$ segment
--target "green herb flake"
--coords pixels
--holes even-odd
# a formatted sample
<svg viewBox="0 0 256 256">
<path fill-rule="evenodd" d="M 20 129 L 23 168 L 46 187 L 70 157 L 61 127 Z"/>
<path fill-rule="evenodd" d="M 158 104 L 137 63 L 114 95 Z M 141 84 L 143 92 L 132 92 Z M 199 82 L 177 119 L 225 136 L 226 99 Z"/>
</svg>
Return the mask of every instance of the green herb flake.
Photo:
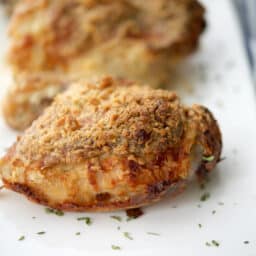
<svg viewBox="0 0 256 256">
<path fill-rule="evenodd" d="M 215 240 L 213 240 L 211 241 L 214 246 L 219 247 L 220 245 L 220 243 Z"/>
<path fill-rule="evenodd" d="M 76 232 L 75 235 L 78 236 L 82 233 L 79 232 Z"/>
<path fill-rule="evenodd" d="M 122 222 L 122 217 L 120 216 L 111 216 L 109 217 L 120 222 Z"/>
<path fill-rule="evenodd" d="M 92 221 L 90 217 L 80 217 L 76 219 L 79 221 L 86 221 L 84 222 L 88 225 L 91 225 L 92 223 Z"/>
<path fill-rule="evenodd" d="M 36 219 L 35 215 L 34 217 L 33 215 L 32 219 Z"/>
<path fill-rule="evenodd" d="M 208 242 L 206 242 L 205 245 L 209 247 L 212 245 Z"/>
<path fill-rule="evenodd" d="M 245 244 L 249 244 L 251 242 L 247 241 L 242 242 Z"/>
<path fill-rule="evenodd" d="M 199 204 L 198 203 L 197 208 L 201 208 L 201 205 Z"/>
<path fill-rule="evenodd" d="M 225 204 L 222 202 L 218 202 L 218 205 L 223 206 Z"/>
<path fill-rule="evenodd" d="M 45 212 L 48 213 L 54 213 L 54 209 L 49 208 L 45 208 Z"/>
<path fill-rule="evenodd" d="M 209 199 L 210 198 L 210 194 L 211 193 L 207 192 L 205 193 L 200 197 L 200 201 L 205 201 Z"/>
<path fill-rule="evenodd" d="M 121 247 L 116 245 L 111 245 L 111 248 L 114 250 L 121 250 Z"/>
<path fill-rule="evenodd" d="M 198 227 L 201 228 L 202 228 L 202 224 L 198 224 Z"/>
<path fill-rule="evenodd" d="M 124 237 L 125 237 L 130 240 L 134 240 L 133 239 L 130 234 L 129 232 L 125 232 L 123 233 Z"/>
<path fill-rule="evenodd" d="M 64 216 L 64 212 L 63 212 L 60 210 L 55 210 L 55 215 L 60 216 Z"/>
<path fill-rule="evenodd" d="M 201 183 L 200 185 L 200 189 L 203 190 L 207 187 L 206 186 L 205 183 Z"/>
<path fill-rule="evenodd" d="M 41 231 L 36 233 L 39 235 L 43 235 L 47 232 L 43 231 Z"/>
<path fill-rule="evenodd" d="M 45 212 L 49 214 L 54 214 L 58 216 L 63 216 L 64 214 L 65 213 L 60 210 L 49 208 L 45 208 Z"/>
<path fill-rule="evenodd" d="M 19 237 L 18 241 L 23 241 L 25 238 L 25 236 L 20 236 L 22 237 Z"/>
<path fill-rule="evenodd" d="M 160 236 L 160 234 L 159 233 L 151 232 L 147 232 L 148 235 Z"/>
<path fill-rule="evenodd" d="M 213 155 L 211 156 L 204 156 L 202 157 L 203 161 L 208 162 L 212 162 L 215 158 Z"/>
<path fill-rule="evenodd" d="M 213 215 L 216 214 L 216 210 L 213 210 L 212 213 Z"/>
<path fill-rule="evenodd" d="M 121 229 L 119 225 L 117 228 L 117 230 L 120 230 Z"/>
</svg>

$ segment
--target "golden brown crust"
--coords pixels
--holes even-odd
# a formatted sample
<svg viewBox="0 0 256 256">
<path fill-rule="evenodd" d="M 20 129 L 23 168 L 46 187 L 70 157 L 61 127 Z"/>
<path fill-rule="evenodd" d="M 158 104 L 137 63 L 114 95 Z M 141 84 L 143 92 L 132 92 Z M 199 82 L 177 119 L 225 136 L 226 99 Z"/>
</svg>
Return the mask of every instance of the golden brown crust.
<svg viewBox="0 0 256 256">
<path fill-rule="evenodd" d="M 211 157 L 214 159 L 210 161 L 202 161 L 200 166 L 198 168 L 197 173 L 199 180 L 204 180 L 205 177 L 214 167 L 220 161 L 222 145 L 221 133 L 218 126 L 217 122 L 210 111 L 206 108 L 202 106 L 194 105 L 192 109 L 188 110 L 188 116 L 196 122 L 200 124 L 198 128 L 199 130 L 197 139 L 203 150 L 203 156 L 207 158 L 207 157 Z"/>
<path fill-rule="evenodd" d="M 56 97 L 53 103 L 32 125 L 17 141 L 0 162 L 0 172 L 7 187 L 28 196 L 31 200 L 59 209 L 83 211 L 81 210 L 104 211 L 137 207 L 157 201 L 172 187 L 184 188 L 187 179 L 191 174 L 190 166 L 193 160 L 193 149 L 199 145 L 204 155 L 215 155 L 213 163 L 207 165 L 202 161 L 205 168 L 209 171 L 215 166 L 221 152 L 221 135 L 217 124 L 209 111 L 199 106 L 188 108 L 183 107 L 174 93 L 161 90 L 154 90 L 126 80 L 114 80 L 108 76 L 98 81 L 82 82 L 76 82 L 67 91 Z"/>
<path fill-rule="evenodd" d="M 106 205 L 102 204 L 105 202 L 97 201 L 90 205 L 80 205 L 73 202 L 63 202 L 58 204 L 53 204 L 46 200 L 45 201 L 45 197 L 36 191 L 35 191 L 30 187 L 24 184 L 16 183 L 10 183 L 4 179 L 5 188 L 6 188 L 22 194 L 26 196 L 30 201 L 64 211 L 81 212 L 87 211 L 88 212 L 106 212 L 119 210 L 124 209 L 133 209 L 139 207 L 141 207 L 160 200 L 168 191 L 168 196 L 172 196 L 174 197 L 185 189 L 186 185 L 185 181 L 180 181 L 179 183 L 175 183 L 164 186 L 162 192 L 156 191 L 152 191 L 151 194 L 148 194 L 148 197 L 142 198 L 140 202 L 130 200 L 124 201 L 114 202 L 110 202 Z"/>
<path fill-rule="evenodd" d="M 95 74 L 109 74 L 119 77 L 129 78 L 148 83 L 154 86 L 169 82 L 169 76 L 170 70 L 178 61 L 192 52 L 197 48 L 200 35 L 204 29 L 205 25 L 203 7 L 195 0 L 151 0 L 147 1 L 133 0 L 100 0 L 95 1 L 83 0 L 23 0 L 16 10 L 11 22 L 10 30 L 11 44 L 9 55 L 9 60 L 15 72 L 39 72 L 52 70 L 64 72 L 68 74 L 84 76 Z"/>
</svg>

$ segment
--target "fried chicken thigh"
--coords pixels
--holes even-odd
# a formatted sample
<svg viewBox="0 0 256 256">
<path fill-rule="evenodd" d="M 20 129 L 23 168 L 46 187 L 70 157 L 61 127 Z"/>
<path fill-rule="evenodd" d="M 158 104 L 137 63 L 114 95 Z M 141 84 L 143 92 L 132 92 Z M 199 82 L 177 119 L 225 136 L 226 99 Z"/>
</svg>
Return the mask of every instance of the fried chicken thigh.
<svg viewBox="0 0 256 256">
<path fill-rule="evenodd" d="M 22 0 L 14 12 L 10 27 L 10 33 L 11 45 L 8 58 L 15 73 L 27 72 L 27 73 L 48 71 L 61 72 L 72 76 L 113 75 L 120 78 L 127 78 L 153 85 L 157 85 L 169 82 L 170 70 L 180 60 L 192 52 L 197 48 L 200 35 L 205 27 L 203 7 L 195 0 L 80 0 Z"/>
<path fill-rule="evenodd" d="M 4 183 L 7 188 L 26 195 L 30 200 L 58 209 L 74 211 L 108 211 L 138 207 L 158 201 L 167 191 L 172 190 L 175 194 L 182 190 L 190 176 L 195 172 L 201 177 L 214 168 L 220 157 L 222 144 L 220 131 L 217 123 L 212 115 L 206 108 L 196 105 L 189 107 L 182 106 L 178 98 L 174 93 L 155 89 L 122 79 L 114 79 L 108 76 L 102 79 L 74 83 L 64 92 L 56 97 L 53 103 L 24 133 L 9 150 L 0 163 L 0 172 Z M 192 167 L 197 158 L 195 152 L 199 152 L 200 156 L 195 168 Z M 211 157 L 211 161 L 204 161 L 203 156 Z"/>
</svg>

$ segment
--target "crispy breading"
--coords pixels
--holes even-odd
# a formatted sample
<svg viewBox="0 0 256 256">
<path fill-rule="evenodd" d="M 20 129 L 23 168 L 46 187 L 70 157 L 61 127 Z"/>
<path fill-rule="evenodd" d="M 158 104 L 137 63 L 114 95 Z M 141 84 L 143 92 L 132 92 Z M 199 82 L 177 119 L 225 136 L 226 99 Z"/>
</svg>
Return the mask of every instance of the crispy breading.
<svg viewBox="0 0 256 256">
<path fill-rule="evenodd" d="M 11 45 L 8 58 L 15 73 L 28 72 L 61 71 L 69 75 L 87 76 L 104 74 L 131 79 L 156 86 L 162 84 L 169 83 L 170 70 L 180 60 L 192 52 L 197 48 L 200 35 L 205 27 L 204 14 L 204 8 L 195 0 L 110 0 L 22 0 L 12 18 L 10 28 Z"/>
<path fill-rule="evenodd" d="M 216 121 L 207 109 L 196 105 L 190 108 L 185 107 L 180 104 L 179 99 L 174 93 L 162 90 L 156 90 L 128 80 L 106 77 L 98 81 L 78 82 L 73 84 L 64 92 L 56 97 L 53 103 L 25 132 L 9 150 L 6 155 L 0 162 L 0 171 L 5 187 L 24 194 L 31 200 L 59 209 L 77 211 L 105 211 L 138 207 L 159 200 L 170 188 L 176 193 L 181 191 L 192 172 L 191 166 L 194 160 L 194 151 L 199 148 L 202 155 L 213 156 L 212 162 L 204 162 L 200 156 L 198 172 L 200 178 L 206 172 L 211 171 L 219 160 L 221 152 L 221 135 Z"/>
</svg>

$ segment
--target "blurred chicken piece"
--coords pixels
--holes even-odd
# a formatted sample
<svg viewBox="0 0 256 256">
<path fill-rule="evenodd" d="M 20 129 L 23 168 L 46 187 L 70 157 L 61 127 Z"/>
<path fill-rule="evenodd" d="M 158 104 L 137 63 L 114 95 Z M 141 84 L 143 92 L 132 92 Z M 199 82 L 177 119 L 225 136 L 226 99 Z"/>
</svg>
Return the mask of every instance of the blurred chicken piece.
<svg viewBox="0 0 256 256">
<path fill-rule="evenodd" d="M 139 207 L 159 200 L 171 188 L 175 194 L 181 191 L 189 177 L 196 171 L 200 177 L 214 168 L 220 157 L 222 144 L 220 131 L 217 123 L 211 114 L 206 108 L 196 105 L 190 108 L 182 106 L 174 93 L 162 90 L 157 90 L 126 80 L 106 77 L 100 80 L 75 83 L 64 92 L 56 97 L 52 105 L 33 123 L 9 150 L 6 155 L 0 162 L 0 171 L 4 183 L 7 188 L 26 195 L 30 200 L 58 209 L 74 211 L 107 211 Z M 203 156 L 211 157 L 209 161 L 204 160 Z M 200 152 L 200 157 L 195 157 L 195 152 Z"/>
<path fill-rule="evenodd" d="M 15 11 L 11 21 L 10 32 L 11 46 L 9 52 L 9 60 L 15 73 L 28 72 L 26 73 L 50 71 L 62 72 L 68 75 L 85 77 L 95 75 L 109 74 L 119 78 L 127 78 L 156 86 L 168 83 L 170 79 L 170 71 L 177 62 L 194 51 L 198 45 L 199 38 L 205 26 L 203 7 L 195 0 L 108 0 L 21 0 Z"/>
<path fill-rule="evenodd" d="M 4 5 L 5 9 L 6 9 L 7 15 L 11 15 L 13 12 L 15 7 L 20 0 L 0 0 L 0 3 Z"/>
<path fill-rule="evenodd" d="M 61 92 L 65 90 L 69 85 L 70 81 L 62 76 L 55 73 L 47 72 L 42 73 L 35 73 L 31 75 L 23 74 L 15 77 L 13 83 L 10 88 L 3 102 L 3 114 L 5 119 L 9 126 L 17 130 L 21 131 L 25 129 L 30 126 L 33 121 L 43 112 L 46 107 L 50 105 L 56 95 Z"/>
</svg>

